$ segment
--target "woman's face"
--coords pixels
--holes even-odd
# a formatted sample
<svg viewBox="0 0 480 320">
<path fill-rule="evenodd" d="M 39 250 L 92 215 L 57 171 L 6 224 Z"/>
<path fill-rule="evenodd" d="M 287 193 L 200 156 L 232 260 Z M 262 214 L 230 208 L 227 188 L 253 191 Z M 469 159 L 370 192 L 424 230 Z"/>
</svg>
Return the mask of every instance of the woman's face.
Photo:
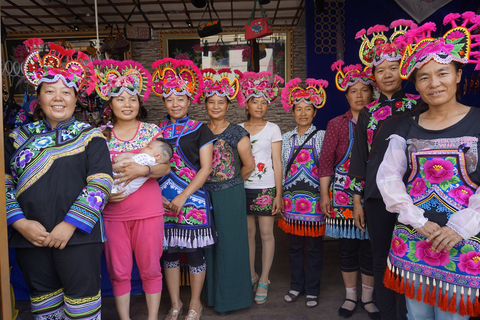
<svg viewBox="0 0 480 320">
<path fill-rule="evenodd" d="M 456 71 L 454 64 L 440 64 L 433 60 L 431 60 L 415 73 L 415 85 L 417 90 L 421 96 L 422 100 L 430 106 L 438 106 L 452 101 L 456 101 L 456 96 L 457 84 L 461 81 L 462 69 Z"/>
<path fill-rule="evenodd" d="M 230 103 L 226 97 L 221 97 L 216 94 L 213 95 L 207 99 L 206 104 L 206 109 L 210 119 L 216 120 L 220 120 L 224 119 L 229 108 Z"/>
<path fill-rule="evenodd" d="M 138 96 L 129 94 L 127 91 L 123 91 L 119 96 L 113 97 L 110 103 L 110 106 L 117 120 L 125 121 L 129 121 L 136 120 L 136 118 L 139 113 L 140 105 Z"/>
<path fill-rule="evenodd" d="M 402 84 L 402 80 L 399 73 L 399 61 L 390 61 L 386 60 L 375 67 L 374 77 L 376 82 L 383 94 L 387 95 L 391 95 L 400 90 Z"/>
<path fill-rule="evenodd" d="M 247 101 L 246 108 L 252 118 L 257 118 L 262 119 L 265 115 L 267 111 L 268 105 L 268 101 L 263 97 L 252 97 Z"/>
<path fill-rule="evenodd" d="M 39 98 L 39 103 L 45 116 L 45 118 L 53 128 L 60 122 L 70 119 L 74 112 L 77 98 L 75 94 L 75 89 L 67 87 L 61 79 L 54 83 L 49 83 L 43 82 L 38 96 Z"/>
<path fill-rule="evenodd" d="M 298 126 L 306 127 L 311 125 L 312 122 L 316 114 L 317 110 L 314 106 L 313 104 L 309 104 L 303 101 L 298 104 L 296 104 L 293 108 L 293 112 L 294 118 Z"/>
<path fill-rule="evenodd" d="M 352 111 L 361 111 L 365 105 L 371 102 L 372 100 L 373 93 L 369 85 L 364 84 L 359 81 L 354 85 L 349 87 L 348 91 L 345 95 Z"/>
<path fill-rule="evenodd" d="M 178 96 L 172 93 L 169 97 L 164 99 L 164 101 L 166 108 L 171 120 L 175 121 L 178 119 L 184 118 L 187 114 L 188 112 L 188 108 L 190 105 L 190 100 L 186 95 L 182 95 Z"/>
</svg>

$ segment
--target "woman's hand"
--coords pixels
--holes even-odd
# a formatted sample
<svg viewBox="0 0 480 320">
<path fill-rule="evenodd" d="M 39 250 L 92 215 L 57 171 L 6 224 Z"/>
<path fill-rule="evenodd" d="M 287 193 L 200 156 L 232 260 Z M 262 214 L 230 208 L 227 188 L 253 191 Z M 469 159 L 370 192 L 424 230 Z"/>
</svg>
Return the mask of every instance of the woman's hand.
<svg viewBox="0 0 480 320">
<path fill-rule="evenodd" d="M 322 213 L 328 217 L 331 217 L 331 204 L 330 199 L 327 195 L 327 197 L 322 196 L 321 199 L 320 206 Z"/>
<path fill-rule="evenodd" d="M 171 212 L 173 212 L 179 214 L 187 199 L 187 198 L 184 197 L 182 193 L 181 193 L 175 197 L 170 203 L 170 205 L 169 207 Z"/>
<path fill-rule="evenodd" d="M 124 162 L 120 164 L 122 166 L 116 172 L 120 173 L 113 178 L 115 179 L 122 179 L 116 184 L 123 184 L 123 186 L 127 186 L 132 180 L 139 177 L 144 177 L 147 173 L 148 175 L 149 170 L 147 166 L 142 166 L 134 162 Z"/>
<path fill-rule="evenodd" d="M 70 223 L 63 221 L 56 225 L 52 231 L 47 237 L 43 243 L 44 246 L 52 247 L 57 248 L 61 250 L 64 249 L 76 229 L 77 228 Z"/>
<path fill-rule="evenodd" d="M 115 193 L 112 193 L 109 195 L 108 202 L 116 203 L 124 200 L 130 195 L 127 193 L 125 193 L 125 189 L 122 189 Z"/>
<path fill-rule="evenodd" d="M 170 206 L 171 202 L 167 200 L 164 196 L 162 196 L 163 200 L 163 206 L 166 211 L 170 211 Z"/>
<path fill-rule="evenodd" d="M 353 215 L 355 226 L 364 232 L 366 231 L 365 216 L 363 208 L 361 204 L 362 203 L 355 203 L 354 201 L 354 206 Z"/>
<path fill-rule="evenodd" d="M 37 221 L 33 220 L 29 220 L 25 218 L 17 220 L 10 225 L 19 232 L 25 238 L 34 245 L 38 247 L 43 247 L 44 245 L 43 243 L 49 234 L 46 230 L 44 226 Z"/>
<path fill-rule="evenodd" d="M 432 248 L 436 248 L 437 253 L 443 251 L 441 250 L 449 251 L 459 242 L 464 239 L 461 236 L 448 226 L 445 226 L 440 228 L 431 234 L 427 239 L 432 242 Z"/>
<path fill-rule="evenodd" d="M 427 221 L 423 227 L 417 228 L 416 227 L 416 231 L 420 233 L 422 235 L 428 238 L 429 241 L 433 240 L 433 238 L 431 238 L 432 233 L 433 234 L 441 228 L 437 223 L 429 221 Z"/>
<path fill-rule="evenodd" d="M 272 215 L 281 214 L 283 214 L 284 210 L 283 196 L 276 196 L 273 202 L 272 209 Z"/>
</svg>

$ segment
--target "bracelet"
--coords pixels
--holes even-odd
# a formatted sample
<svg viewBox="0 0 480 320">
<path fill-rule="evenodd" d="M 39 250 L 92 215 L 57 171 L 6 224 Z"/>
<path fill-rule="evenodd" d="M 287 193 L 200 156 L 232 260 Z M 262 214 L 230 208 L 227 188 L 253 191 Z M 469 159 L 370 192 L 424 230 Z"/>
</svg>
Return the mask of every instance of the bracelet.
<svg viewBox="0 0 480 320">
<path fill-rule="evenodd" d="M 144 177 L 147 177 L 153 173 L 153 171 L 152 171 L 150 166 L 149 165 L 145 166 L 148 167 L 149 171 Z"/>
</svg>

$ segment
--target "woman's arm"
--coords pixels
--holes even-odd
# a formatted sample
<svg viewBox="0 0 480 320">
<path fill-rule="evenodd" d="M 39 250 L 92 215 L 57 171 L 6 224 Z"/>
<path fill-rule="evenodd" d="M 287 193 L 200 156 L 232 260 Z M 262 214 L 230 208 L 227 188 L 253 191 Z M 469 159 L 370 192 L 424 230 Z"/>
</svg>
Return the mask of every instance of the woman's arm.
<svg viewBox="0 0 480 320">
<path fill-rule="evenodd" d="M 323 214 L 330 216 L 331 206 L 331 200 L 329 196 L 329 188 L 331 180 L 331 176 L 320 177 L 320 189 L 321 199 L 320 206 Z"/>
<path fill-rule="evenodd" d="M 281 141 L 277 141 L 272 143 L 272 160 L 274 172 L 275 185 L 276 189 L 276 196 L 273 203 L 272 210 L 272 215 L 282 214 L 284 210 L 283 195 L 283 188 L 282 183 L 283 173 L 281 159 Z"/>
<path fill-rule="evenodd" d="M 255 162 L 252 155 L 250 138 L 248 136 L 244 136 L 238 143 L 237 145 L 237 149 L 242 163 L 241 172 L 241 173 L 243 180 L 246 180 L 251 174 L 255 168 Z"/>
<path fill-rule="evenodd" d="M 204 145 L 199 151 L 200 159 L 200 169 L 195 176 L 188 186 L 178 195 L 170 202 L 170 210 L 179 214 L 186 201 L 193 193 L 203 186 L 208 177 L 212 173 L 213 153 L 213 142 Z"/>
<path fill-rule="evenodd" d="M 113 178 L 118 179 L 122 179 L 116 184 L 123 184 L 125 181 L 125 187 L 129 183 L 134 179 L 140 177 L 145 177 L 149 172 L 149 166 L 143 166 L 133 162 L 129 162 L 127 163 L 121 163 L 120 168 L 114 171 L 120 173 Z M 152 173 L 147 176 L 150 178 L 154 178 L 156 179 L 169 174 L 171 167 L 169 163 L 164 164 L 158 164 L 150 167 Z M 123 172 L 123 175 L 119 174 Z"/>
</svg>

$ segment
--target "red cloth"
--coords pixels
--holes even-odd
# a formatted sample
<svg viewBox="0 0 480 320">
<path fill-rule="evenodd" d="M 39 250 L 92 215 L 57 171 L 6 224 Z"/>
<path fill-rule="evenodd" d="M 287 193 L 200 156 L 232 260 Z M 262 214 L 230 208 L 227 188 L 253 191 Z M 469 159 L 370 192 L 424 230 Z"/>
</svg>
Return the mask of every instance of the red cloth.
<svg viewBox="0 0 480 320">
<path fill-rule="evenodd" d="M 346 113 L 335 118 L 329 121 L 327 127 L 322 147 L 322 150 L 319 162 L 319 177 L 333 176 L 335 167 L 344 157 L 349 145 L 349 121 L 353 121 L 353 133 L 355 130 L 356 122 L 350 110 L 350 108 Z"/>
</svg>

